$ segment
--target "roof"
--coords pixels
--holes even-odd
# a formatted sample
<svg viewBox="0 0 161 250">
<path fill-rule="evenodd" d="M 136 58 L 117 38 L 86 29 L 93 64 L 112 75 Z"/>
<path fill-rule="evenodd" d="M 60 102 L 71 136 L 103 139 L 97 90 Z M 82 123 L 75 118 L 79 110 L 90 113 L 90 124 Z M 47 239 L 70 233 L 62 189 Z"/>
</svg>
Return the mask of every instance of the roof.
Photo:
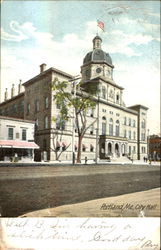
<svg viewBox="0 0 161 250">
<path fill-rule="evenodd" d="M 23 141 L 7 140 L 0 140 L 0 147 L 6 148 L 10 147 L 8 148 L 12 147 L 10 148 L 18 148 L 33 149 L 39 149 L 39 146 L 34 142 Z"/>
<path fill-rule="evenodd" d="M 150 109 L 149 108 L 140 104 L 136 104 L 138 105 L 134 105 L 127 108 L 134 109 L 141 109 L 141 108 L 146 110 Z"/>
<path fill-rule="evenodd" d="M 86 55 L 83 61 L 83 64 L 86 64 L 90 62 L 98 62 L 96 63 L 102 62 L 106 63 L 112 67 L 114 67 L 112 63 L 112 60 L 109 54 L 105 52 L 101 49 L 94 49 L 94 50 L 86 54 Z"/>
<path fill-rule="evenodd" d="M 74 78 L 73 77 L 73 76 L 67 73 L 52 67 L 50 68 L 47 70 L 46 70 L 34 77 L 22 84 L 23 85 L 25 86 L 34 82 L 37 80 L 41 79 L 43 77 L 48 74 L 53 72 L 56 73 L 57 73 L 66 77 L 70 79 Z"/>
<path fill-rule="evenodd" d="M 0 103 L 0 106 L 4 104 L 12 101 L 21 97 L 22 95 L 23 97 L 25 92 L 24 91 L 20 93 L 19 94 L 12 97 L 6 100 L 4 100 L 4 101 Z"/>
</svg>

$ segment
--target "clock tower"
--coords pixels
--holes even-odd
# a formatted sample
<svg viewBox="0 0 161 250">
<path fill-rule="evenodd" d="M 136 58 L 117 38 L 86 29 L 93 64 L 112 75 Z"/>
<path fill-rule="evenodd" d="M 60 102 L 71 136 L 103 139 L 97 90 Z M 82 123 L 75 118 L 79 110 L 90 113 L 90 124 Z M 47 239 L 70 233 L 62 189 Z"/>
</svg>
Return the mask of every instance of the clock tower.
<svg viewBox="0 0 161 250">
<path fill-rule="evenodd" d="M 83 61 L 83 65 L 81 67 L 82 80 L 85 82 L 95 78 L 98 77 L 104 77 L 108 79 L 112 79 L 113 69 L 114 67 L 112 63 L 112 60 L 108 53 L 104 52 L 101 47 L 102 41 L 102 39 L 97 35 L 93 40 L 93 51 L 89 52 L 85 57 Z"/>
</svg>

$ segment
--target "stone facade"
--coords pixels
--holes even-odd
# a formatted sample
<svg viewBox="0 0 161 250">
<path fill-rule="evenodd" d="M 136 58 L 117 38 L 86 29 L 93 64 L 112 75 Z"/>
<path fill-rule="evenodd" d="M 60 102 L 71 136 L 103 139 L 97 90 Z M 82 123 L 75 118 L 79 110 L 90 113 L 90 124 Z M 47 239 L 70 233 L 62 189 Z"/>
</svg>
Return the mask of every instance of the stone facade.
<svg viewBox="0 0 161 250">
<path fill-rule="evenodd" d="M 129 157 L 132 159 L 141 159 L 147 155 L 146 122 L 147 124 L 147 108 L 141 105 L 126 107 L 123 100 L 123 88 L 115 83 L 113 76 L 113 71 L 114 67 L 110 56 L 101 49 L 102 40 L 97 36 L 93 41 L 93 51 L 88 53 L 85 57 L 81 68 L 83 87 L 86 92 L 89 87 L 96 85 L 99 90 L 99 95 L 93 97 L 96 102 L 96 109 L 88 111 L 88 126 L 95 120 L 94 126 L 90 126 L 83 139 L 82 152 L 82 159 L 86 158 L 93 160 L 97 157 L 104 159 L 108 157 L 114 158 L 117 157 Z M 24 109 L 21 115 L 24 119 L 34 120 L 36 125 L 35 136 L 35 141 L 40 147 L 37 157 L 37 161 L 41 159 L 44 151 L 48 160 L 56 160 L 61 153 L 59 160 L 72 160 L 73 136 L 73 122 L 71 118 L 62 128 L 58 127 L 56 120 L 59 116 L 59 108 L 56 104 L 53 98 L 54 93 L 50 85 L 56 76 L 61 81 L 71 81 L 73 76 L 54 68 L 46 69 L 46 64 L 40 66 L 40 74 L 31 79 L 23 84 L 25 91 L 17 96 L 5 101 L 0 104 L 0 111 L 2 114 L 4 110 L 15 103 L 18 105 L 19 101 L 24 101 Z M 75 136 L 75 151 L 77 151 L 78 136 L 76 131 Z M 12 116 L 20 117 L 20 113 L 12 112 Z M 73 92 L 73 86 L 71 82 L 68 91 Z M 98 152 L 95 151 L 99 140 Z M 11 115 L 9 113 L 5 115 Z"/>
</svg>

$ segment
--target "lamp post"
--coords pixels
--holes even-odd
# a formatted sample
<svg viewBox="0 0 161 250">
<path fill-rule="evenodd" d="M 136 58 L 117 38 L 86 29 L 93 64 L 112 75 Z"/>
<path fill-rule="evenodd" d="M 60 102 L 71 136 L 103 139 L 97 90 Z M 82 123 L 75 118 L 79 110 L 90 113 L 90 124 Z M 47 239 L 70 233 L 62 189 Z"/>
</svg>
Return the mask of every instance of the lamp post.
<svg viewBox="0 0 161 250">
<path fill-rule="evenodd" d="M 72 119 L 73 117 L 72 124 L 72 163 L 75 164 L 75 108 L 73 105 L 73 115 Z M 78 75 L 76 76 L 72 79 L 68 81 L 73 83 L 73 98 L 77 97 L 76 96 L 76 85 L 80 84 L 79 83 L 78 79 L 79 80 L 82 78 Z"/>
<path fill-rule="evenodd" d="M 98 155 L 99 145 L 98 146 L 99 142 L 99 102 L 100 98 L 99 89 L 98 92 L 98 97 L 97 112 L 97 121 L 96 136 L 96 145 L 95 160 L 96 165 L 98 162 L 98 157 L 99 159 Z"/>
<path fill-rule="evenodd" d="M 147 157 L 149 161 L 149 128 L 147 131 Z"/>
</svg>

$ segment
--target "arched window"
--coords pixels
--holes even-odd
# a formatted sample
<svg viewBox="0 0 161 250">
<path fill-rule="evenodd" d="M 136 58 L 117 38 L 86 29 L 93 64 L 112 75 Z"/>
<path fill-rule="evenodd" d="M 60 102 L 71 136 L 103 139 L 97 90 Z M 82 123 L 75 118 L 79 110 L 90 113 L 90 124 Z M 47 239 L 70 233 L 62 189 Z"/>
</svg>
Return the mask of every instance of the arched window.
<svg viewBox="0 0 161 250">
<path fill-rule="evenodd" d="M 106 99 L 106 87 L 104 85 L 102 88 L 102 98 L 105 99 Z"/>
<path fill-rule="evenodd" d="M 120 124 L 118 119 L 116 122 L 116 136 L 119 136 L 120 132 Z"/>
<path fill-rule="evenodd" d="M 48 116 L 46 116 L 45 115 L 44 124 L 45 129 L 48 129 Z"/>
<path fill-rule="evenodd" d="M 109 135 L 113 135 L 113 120 L 114 119 L 110 118 L 109 125 Z"/>
<path fill-rule="evenodd" d="M 102 118 L 102 135 L 106 135 L 106 117 L 104 115 Z"/>
</svg>

